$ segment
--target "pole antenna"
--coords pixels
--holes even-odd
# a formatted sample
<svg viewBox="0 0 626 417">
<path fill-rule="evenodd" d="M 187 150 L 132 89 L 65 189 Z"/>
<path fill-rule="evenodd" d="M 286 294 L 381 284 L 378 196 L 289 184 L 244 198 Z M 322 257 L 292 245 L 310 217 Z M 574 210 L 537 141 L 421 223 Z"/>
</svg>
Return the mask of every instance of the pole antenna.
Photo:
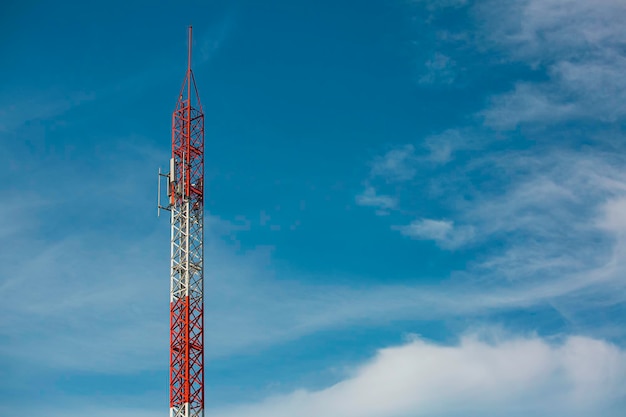
<svg viewBox="0 0 626 417">
<path fill-rule="evenodd" d="M 191 65 L 192 61 L 192 28 L 191 24 L 188 28 L 188 55 L 187 78 L 187 91 L 188 95 L 187 99 L 190 100 L 191 88 L 191 80 L 192 76 L 191 75 L 192 69 Z"/>
</svg>

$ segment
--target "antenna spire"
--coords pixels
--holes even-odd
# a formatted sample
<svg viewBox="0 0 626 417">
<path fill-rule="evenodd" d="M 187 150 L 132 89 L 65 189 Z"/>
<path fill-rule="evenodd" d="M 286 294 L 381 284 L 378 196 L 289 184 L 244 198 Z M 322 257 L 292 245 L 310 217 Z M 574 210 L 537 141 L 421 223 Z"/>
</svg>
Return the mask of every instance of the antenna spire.
<svg viewBox="0 0 626 417">
<path fill-rule="evenodd" d="M 192 49 L 192 27 L 193 26 L 189 25 L 188 30 L 188 72 L 191 71 L 191 67 Z"/>
<path fill-rule="evenodd" d="M 192 71 L 191 67 L 192 51 L 192 27 L 191 24 L 188 28 L 188 65 L 186 78 L 187 80 L 187 98 L 190 103 L 191 97 L 191 87 Z"/>
</svg>

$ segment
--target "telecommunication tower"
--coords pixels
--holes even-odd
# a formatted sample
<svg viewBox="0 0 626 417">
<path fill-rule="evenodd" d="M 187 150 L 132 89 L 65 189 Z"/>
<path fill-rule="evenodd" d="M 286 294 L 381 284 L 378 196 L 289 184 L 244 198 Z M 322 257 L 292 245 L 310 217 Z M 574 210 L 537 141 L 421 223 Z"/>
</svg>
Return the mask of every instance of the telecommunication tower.
<svg viewBox="0 0 626 417">
<path fill-rule="evenodd" d="M 188 62 L 186 74 L 172 118 L 172 154 L 169 173 L 163 175 L 159 169 L 158 210 L 167 209 L 171 214 L 170 317 L 170 417 L 204 417 L 204 272 L 203 251 L 204 229 L 203 225 L 204 169 L 204 116 L 191 66 L 192 46 L 192 26 L 188 30 Z M 167 193 L 169 201 L 166 206 L 161 205 L 161 177 L 167 178 Z"/>
</svg>

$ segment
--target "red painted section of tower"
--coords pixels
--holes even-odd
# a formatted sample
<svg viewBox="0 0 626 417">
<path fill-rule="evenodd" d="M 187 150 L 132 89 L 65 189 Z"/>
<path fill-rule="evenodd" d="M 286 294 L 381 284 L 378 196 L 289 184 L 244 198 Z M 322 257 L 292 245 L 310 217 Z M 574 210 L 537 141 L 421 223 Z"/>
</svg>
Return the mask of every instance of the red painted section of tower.
<svg viewBox="0 0 626 417">
<path fill-rule="evenodd" d="M 200 286 L 199 291 L 190 291 L 172 292 L 170 307 L 170 407 L 180 409 L 189 403 L 189 415 L 199 415 L 204 408 L 204 317 L 202 249 L 203 230 L 202 219 L 204 195 L 204 116 L 191 66 L 191 52 L 192 30 L 189 26 L 189 51 L 187 71 L 172 118 L 172 157 L 174 161 L 174 180 L 170 184 L 170 205 L 183 210 L 189 204 L 187 213 L 197 224 L 187 226 L 186 233 L 199 242 L 187 240 L 185 248 L 187 255 L 196 244 L 200 249 L 199 259 L 187 259 L 187 268 L 201 268 L 200 272 L 196 269 L 194 273 L 199 280 L 190 284 Z M 200 213 L 199 217 L 190 216 L 189 212 Z"/>
</svg>

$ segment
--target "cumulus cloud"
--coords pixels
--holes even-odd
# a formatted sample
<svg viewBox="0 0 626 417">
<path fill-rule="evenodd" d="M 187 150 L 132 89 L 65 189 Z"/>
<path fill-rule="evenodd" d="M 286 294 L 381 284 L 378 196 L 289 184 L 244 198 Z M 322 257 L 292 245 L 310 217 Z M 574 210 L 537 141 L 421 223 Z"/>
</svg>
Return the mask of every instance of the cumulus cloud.
<svg viewBox="0 0 626 417">
<path fill-rule="evenodd" d="M 295 415 L 303 417 L 343 417 L 468 416 L 545 416 L 622 416 L 618 403 L 626 397 L 626 352 L 604 341 L 581 337 L 570 337 L 557 345 L 537 337 L 502 339 L 489 343 L 476 336 L 466 336 L 456 346 L 443 346 L 416 339 L 404 345 L 380 350 L 375 358 L 355 369 L 349 377 L 330 387 L 317 391 L 298 390 L 288 395 L 271 398 L 259 404 L 212 411 L 210 415 L 217 417 L 291 417 Z"/>
</svg>

